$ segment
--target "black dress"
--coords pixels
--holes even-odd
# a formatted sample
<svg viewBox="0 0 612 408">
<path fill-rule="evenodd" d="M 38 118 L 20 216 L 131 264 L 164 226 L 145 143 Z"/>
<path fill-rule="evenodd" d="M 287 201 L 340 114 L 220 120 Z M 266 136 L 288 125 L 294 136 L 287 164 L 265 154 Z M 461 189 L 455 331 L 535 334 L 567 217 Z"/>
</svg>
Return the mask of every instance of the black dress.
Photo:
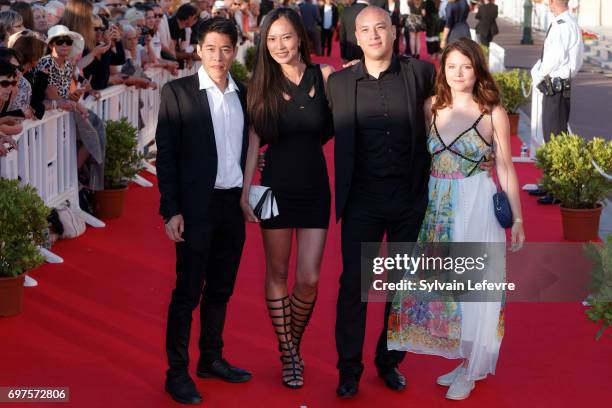
<svg viewBox="0 0 612 408">
<path fill-rule="evenodd" d="M 289 101 L 285 101 L 281 109 L 277 125 L 278 129 L 278 140 L 270 143 L 266 153 L 266 164 L 262 172 L 261 185 L 271 187 L 277 201 L 279 216 L 261 222 L 261 227 L 265 229 L 298 228 L 328 228 L 330 215 L 331 197 L 327 169 L 322 146 L 333 134 L 333 126 L 332 117 L 325 94 L 324 82 L 319 65 L 307 66 L 298 87 L 290 82 Z M 308 94 L 314 86 L 315 92 L 313 98 Z"/>
</svg>

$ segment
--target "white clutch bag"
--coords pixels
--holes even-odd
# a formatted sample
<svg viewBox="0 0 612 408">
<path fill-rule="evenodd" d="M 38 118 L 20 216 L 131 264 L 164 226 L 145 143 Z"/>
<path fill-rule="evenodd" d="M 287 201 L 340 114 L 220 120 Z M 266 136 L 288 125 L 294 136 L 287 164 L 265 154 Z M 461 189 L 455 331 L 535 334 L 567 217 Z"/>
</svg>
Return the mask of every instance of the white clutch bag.
<svg viewBox="0 0 612 408">
<path fill-rule="evenodd" d="M 261 186 L 259 185 L 251 185 L 249 192 L 249 204 L 253 210 L 254 214 L 261 220 L 266 220 L 277 216 L 279 213 L 276 201 L 273 193 L 270 187 Z"/>
</svg>

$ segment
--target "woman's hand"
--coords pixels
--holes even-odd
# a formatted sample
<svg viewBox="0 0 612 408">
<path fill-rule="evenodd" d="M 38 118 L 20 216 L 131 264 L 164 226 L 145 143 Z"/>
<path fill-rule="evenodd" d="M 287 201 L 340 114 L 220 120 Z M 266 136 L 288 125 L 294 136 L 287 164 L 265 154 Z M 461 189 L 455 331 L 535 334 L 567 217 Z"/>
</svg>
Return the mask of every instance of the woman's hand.
<svg viewBox="0 0 612 408">
<path fill-rule="evenodd" d="M 525 241 L 525 236 L 523 224 L 522 220 L 516 220 L 513 224 L 511 231 L 511 237 L 512 243 L 510 251 L 517 252 L 522 248 Z"/>
<path fill-rule="evenodd" d="M 110 49 L 111 45 L 112 45 L 110 41 L 109 42 L 98 45 L 94 48 L 93 52 L 92 52 L 96 58 L 99 58 Z"/>
<path fill-rule="evenodd" d="M 355 60 L 348 61 L 342 65 L 342 68 L 347 68 L 355 65 L 361 61 L 358 59 L 353 59 Z"/>
<path fill-rule="evenodd" d="M 19 124 L 25 119 L 20 117 L 14 116 L 6 116 L 0 118 L 0 125 L 3 125 L 14 126 Z"/>
<path fill-rule="evenodd" d="M 0 124 L 0 133 L 7 136 L 17 135 L 21 133 L 23 130 L 21 123 L 16 123 L 18 124 L 10 125 L 4 124 Z"/>
<path fill-rule="evenodd" d="M 29 105 L 22 109 L 22 110 L 26 119 L 31 120 L 35 119 L 35 116 L 33 111 L 31 107 Z"/>
<path fill-rule="evenodd" d="M 65 111 L 74 111 L 76 107 L 76 102 L 69 100 L 63 99 L 57 101 L 57 109 Z"/>
<path fill-rule="evenodd" d="M 5 135 L 0 134 L 0 156 L 5 156 L 13 149 L 17 150 L 18 146 L 17 144 L 11 136 Z M 10 145 L 8 147 L 4 146 L 6 144 Z"/>
<path fill-rule="evenodd" d="M 88 119 L 89 115 L 89 112 L 87 108 L 83 105 L 77 102 L 75 108 L 77 112 L 79 112 L 83 119 Z"/>
<path fill-rule="evenodd" d="M 240 205 L 244 215 L 245 220 L 248 222 L 259 223 L 260 221 L 255 215 L 248 201 L 248 197 L 244 196 L 242 196 L 240 201 Z"/>
</svg>

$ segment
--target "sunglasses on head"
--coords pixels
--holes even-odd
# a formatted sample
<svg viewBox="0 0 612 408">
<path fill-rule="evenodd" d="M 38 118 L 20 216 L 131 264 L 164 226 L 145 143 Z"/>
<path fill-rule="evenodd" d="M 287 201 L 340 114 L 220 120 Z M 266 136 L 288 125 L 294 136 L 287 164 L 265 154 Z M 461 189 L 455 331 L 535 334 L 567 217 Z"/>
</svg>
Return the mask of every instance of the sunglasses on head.
<svg viewBox="0 0 612 408">
<path fill-rule="evenodd" d="M 0 83 L 0 87 L 4 88 L 16 86 L 17 84 L 17 80 L 1 80 Z"/>
<path fill-rule="evenodd" d="M 66 45 L 68 46 L 72 46 L 73 42 L 72 38 L 68 37 L 60 37 L 56 39 L 54 39 L 53 43 L 58 46 Z"/>
</svg>

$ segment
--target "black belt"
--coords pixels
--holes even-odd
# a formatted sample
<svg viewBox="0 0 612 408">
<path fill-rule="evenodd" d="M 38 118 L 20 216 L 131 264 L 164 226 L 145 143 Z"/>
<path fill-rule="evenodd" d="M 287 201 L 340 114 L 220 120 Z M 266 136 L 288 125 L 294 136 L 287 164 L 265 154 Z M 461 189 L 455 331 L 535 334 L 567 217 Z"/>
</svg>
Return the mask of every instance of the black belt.
<svg viewBox="0 0 612 408">
<path fill-rule="evenodd" d="M 234 195 L 239 194 L 243 191 L 241 187 L 235 187 L 233 188 L 225 189 L 215 188 L 214 190 L 214 194 L 217 195 Z"/>
</svg>

